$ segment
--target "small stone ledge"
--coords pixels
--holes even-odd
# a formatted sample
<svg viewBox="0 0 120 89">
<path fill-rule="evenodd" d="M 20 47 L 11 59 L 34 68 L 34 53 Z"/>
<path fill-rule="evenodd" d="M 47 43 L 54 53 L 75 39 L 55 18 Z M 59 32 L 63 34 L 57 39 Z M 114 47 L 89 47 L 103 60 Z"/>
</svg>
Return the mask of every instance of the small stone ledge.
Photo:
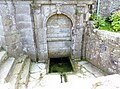
<svg viewBox="0 0 120 89">
<path fill-rule="evenodd" d="M 93 28 L 93 32 L 94 32 L 99 35 L 104 39 L 104 38 L 109 39 L 118 39 L 119 38 L 120 40 L 120 33 L 118 32 L 112 32 L 104 30 L 94 29 Z"/>
</svg>

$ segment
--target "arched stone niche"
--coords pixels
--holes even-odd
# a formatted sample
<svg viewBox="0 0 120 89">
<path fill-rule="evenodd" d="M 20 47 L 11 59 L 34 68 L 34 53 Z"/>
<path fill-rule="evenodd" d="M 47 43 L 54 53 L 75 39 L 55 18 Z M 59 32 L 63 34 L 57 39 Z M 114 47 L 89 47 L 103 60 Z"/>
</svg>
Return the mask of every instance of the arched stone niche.
<svg viewBox="0 0 120 89">
<path fill-rule="evenodd" d="M 78 3 L 79 4 L 74 3 L 74 2 L 70 4 L 71 3 L 66 3 L 60 2 L 62 3 L 57 3 L 55 2 L 51 4 L 46 2 L 46 4 L 40 2 L 35 5 L 39 5 L 39 8 L 35 9 L 34 10 L 34 29 L 35 37 L 34 35 L 36 42 L 35 40 L 36 50 L 36 54 L 39 62 L 46 62 L 49 58 L 64 57 L 68 56 L 72 58 L 73 59 L 80 59 L 82 54 L 83 49 L 82 51 L 83 37 L 84 31 L 87 21 L 86 22 L 87 13 L 89 13 L 88 4 Z M 68 25 L 68 27 L 61 26 L 65 28 L 61 28 L 64 29 L 70 29 L 62 32 L 67 32 L 71 35 L 66 36 L 62 35 L 65 33 L 58 33 L 56 32 L 61 32 L 61 30 L 57 30 L 60 28 L 60 25 L 56 26 L 57 20 L 58 17 L 58 21 L 63 22 L 59 19 L 61 18 L 65 18 L 63 20 L 67 21 L 66 25 Z M 76 15 L 76 8 L 77 8 L 79 12 Z M 63 23 L 60 24 L 63 25 L 65 24 Z M 52 28 L 53 30 L 50 29 Z M 81 9 L 82 7 L 82 11 Z"/>
<path fill-rule="evenodd" d="M 67 16 L 63 14 L 55 14 L 50 17 L 49 18 L 47 21 L 46 28 L 47 26 L 47 32 L 46 30 L 47 37 L 47 41 L 48 53 L 48 57 L 51 58 L 66 57 L 70 57 L 71 55 L 70 56 L 71 52 L 71 29 L 73 25 L 72 20 Z"/>
<path fill-rule="evenodd" d="M 57 14 L 58 10 L 56 9 L 56 5 L 50 5 L 52 9 L 49 8 L 49 5 L 42 5 L 37 9 L 34 11 L 37 13 L 34 13 L 35 21 L 34 19 L 35 23 L 35 30 L 34 30 L 36 34 L 35 35 L 36 42 L 35 43 L 37 51 L 37 53 L 36 51 L 37 55 L 38 61 L 43 62 L 44 62 L 50 58 L 51 57 L 50 54 L 52 52 L 49 52 L 49 44 L 53 42 L 49 42 L 49 40 L 52 38 L 49 38 L 47 33 L 48 29 L 48 27 L 47 27 L 50 20 L 52 18 L 57 15 L 61 17 L 61 16 L 66 19 L 69 20 L 69 21 L 71 24 L 69 28 L 70 28 L 70 37 L 68 37 L 70 39 L 69 44 L 69 52 L 71 51 L 72 50 L 71 43 L 72 28 L 75 27 L 75 19 L 74 15 L 72 15 L 70 11 L 64 11 L 64 9 L 58 11 L 60 12 L 58 13 Z M 66 50 L 67 52 L 63 52 L 67 54 L 63 55 L 62 56 L 62 52 L 61 55 L 57 56 L 58 57 L 71 56 L 72 53 L 70 53 L 69 54 L 67 50 Z M 59 37 L 58 39 L 62 40 L 65 39 L 67 39 L 67 37 L 65 38 L 64 37 L 62 38 Z M 63 44 L 60 42 L 59 42 L 59 43 Z M 72 9 L 74 10 L 73 7 Z M 54 55 L 53 57 L 55 57 Z"/>
</svg>

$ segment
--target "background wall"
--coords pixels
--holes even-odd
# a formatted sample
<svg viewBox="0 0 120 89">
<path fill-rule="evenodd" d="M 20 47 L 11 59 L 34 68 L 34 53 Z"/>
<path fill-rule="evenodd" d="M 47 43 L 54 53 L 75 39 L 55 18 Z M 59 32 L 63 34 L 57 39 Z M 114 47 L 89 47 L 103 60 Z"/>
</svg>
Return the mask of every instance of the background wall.
<svg viewBox="0 0 120 89">
<path fill-rule="evenodd" d="M 4 47 L 5 49 L 5 43 L 4 30 L 3 25 L 1 21 L 2 21 L 2 16 L 0 14 L 0 47 Z"/>
<path fill-rule="evenodd" d="M 120 33 L 111 32 L 102 30 L 95 29 L 91 28 L 93 29 L 88 29 L 87 33 L 86 34 L 86 59 L 93 64 L 103 70 L 109 73 L 109 74 L 114 73 L 120 73 Z"/>
<path fill-rule="evenodd" d="M 50 16 L 57 14 L 61 14 L 65 15 L 71 19 L 73 25 L 70 30 L 71 38 L 70 46 L 71 52 L 70 57 L 72 57 L 74 59 L 80 59 L 81 57 L 82 51 L 81 53 L 82 47 L 82 42 L 83 38 L 84 28 L 89 19 L 89 7 L 93 2 L 88 0 L 84 1 L 74 1 L 52 0 L 53 1 L 45 0 L 37 0 L 34 3 L 30 0 L 23 1 L 19 0 L 20 1 L 12 0 L 4 0 L 0 1 L 0 8 L 1 6 L 0 13 L 0 25 L 1 29 L 0 34 L 0 40 L 2 40 L 0 44 L 3 45 L 3 44 L 5 40 L 5 46 L 9 56 L 13 56 L 17 58 L 19 56 L 25 54 L 29 55 L 30 58 L 34 61 L 39 60 L 37 61 L 44 62 L 48 59 L 49 59 L 48 55 L 48 51 L 47 32 L 47 20 L 48 20 Z"/>
<path fill-rule="evenodd" d="M 113 10 L 114 11 L 115 9 L 118 8 L 119 5 L 120 5 L 120 0 L 100 0 L 100 7 L 99 7 L 100 8 L 100 15 L 102 15 L 102 16 L 109 16 Z M 93 0 L 97 2 L 98 0 Z M 96 4 L 97 5 L 97 4 Z M 97 6 L 96 7 L 97 7 Z"/>
<path fill-rule="evenodd" d="M 1 41 L 0 41 L 3 46 L 4 40 L 5 42 L 5 46 L 7 51 L 10 57 L 11 56 L 17 57 L 19 56 L 23 54 L 23 53 L 27 53 L 31 58 L 31 59 L 35 59 L 35 53 L 36 55 L 35 51 L 33 35 L 33 31 L 32 22 L 31 14 L 30 3 L 32 3 L 28 1 L 26 2 L 16 2 L 16 4 L 15 4 L 11 1 L 0 1 L 0 29 L 1 27 L 0 32 L 0 40 L 3 40 Z"/>
</svg>

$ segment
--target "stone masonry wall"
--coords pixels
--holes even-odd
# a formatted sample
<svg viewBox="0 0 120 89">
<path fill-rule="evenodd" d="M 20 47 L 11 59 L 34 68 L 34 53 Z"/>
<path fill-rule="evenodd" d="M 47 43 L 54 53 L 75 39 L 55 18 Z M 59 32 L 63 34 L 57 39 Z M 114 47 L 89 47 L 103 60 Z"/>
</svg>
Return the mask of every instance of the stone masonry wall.
<svg viewBox="0 0 120 89">
<path fill-rule="evenodd" d="M 5 49 L 5 40 L 3 27 L 2 20 L 2 16 L 0 14 L 0 47 L 4 47 Z"/>
<path fill-rule="evenodd" d="M 2 29 L 0 29 L 2 33 L 4 30 L 4 35 L 5 41 L 6 50 L 8 51 L 9 56 L 13 56 L 15 57 L 19 55 L 20 53 L 21 55 L 22 48 L 22 44 L 20 40 L 20 34 L 17 28 L 16 28 L 15 9 L 13 3 L 9 1 L 4 2 L 5 1 L 0 2 L 0 9 L 1 7 L 0 12 L 0 14 L 2 19 L 1 20 L 2 24 L 1 24 L 2 26 L 0 27 L 3 27 L 3 31 Z"/>
<path fill-rule="evenodd" d="M 78 2 L 78 3 L 74 1 L 58 1 L 54 0 L 50 1 L 51 2 L 44 0 L 46 1 L 37 1 L 33 4 L 32 5 L 33 14 L 34 18 L 34 29 L 36 44 L 37 50 L 36 48 L 37 53 L 37 57 L 38 57 L 40 62 L 43 61 L 44 61 L 49 58 L 48 49 L 49 51 L 48 47 L 49 43 L 47 37 L 49 37 L 47 33 L 48 29 L 46 26 L 47 26 L 47 22 L 50 17 L 51 19 L 51 16 L 60 15 L 60 14 L 63 15 L 67 16 L 72 22 L 72 28 L 70 29 L 71 37 L 71 47 L 70 45 L 71 51 L 71 55 L 68 55 L 74 59 L 80 59 L 81 57 L 82 44 L 82 40 L 84 28 L 86 25 L 87 20 L 88 22 L 89 12 L 89 5 L 90 5 L 94 2 L 89 1 L 83 2 L 85 1 Z M 60 36 L 65 35 L 61 33 Z M 62 27 L 58 29 L 65 28 L 63 27 Z M 63 23 L 61 20 L 60 23 Z M 54 21 L 54 16 L 53 19 Z M 56 39 L 58 40 L 57 37 Z M 53 39 L 48 39 L 51 40 Z M 64 45 L 63 43 L 62 46 Z"/>
<path fill-rule="evenodd" d="M 3 38 L 5 38 L 5 46 L 7 51 L 10 57 L 11 56 L 17 57 L 20 55 L 24 54 L 24 53 L 29 55 L 30 58 L 34 61 L 36 61 L 36 59 L 41 62 L 45 62 L 48 58 L 49 60 L 48 49 L 49 51 L 48 46 L 48 35 L 47 30 L 48 32 L 47 23 L 48 19 L 52 16 L 59 14 L 63 15 L 69 18 L 72 23 L 72 27 L 70 29 L 70 45 L 66 44 L 66 43 L 61 41 L 63 48 L 65 48 L 65 46 L 69 46 L 70 50 L 70 55 L 67 56 L 74 58 L 72 59 L 80 59 L 81 57 L 82 51 L 81 53 L 82 48 L 82 44 L 84 28 L 85 27 L 89 17 L 89 6 L 94 3 L 93 2 L 88 0 L 84 1 L 81 0 L 77 1 L 72 0 L 74 1 L 51 0 L 53 1 L 45 0 L 37 0 L 33 2 L 34 1 L 28 0 L 23 1 L 19 0 L 1 0 L 0 3 L 0 8 L 1 6 L 0 13 L 0 25 L 1 29 L 0 36 L 0 40 L 3 40 L 3 42 L 1 41 L 0 41 L 1 46 L 4 42 L 4 40 Z M 64 24 L 63 27 L 61 27 L 58 29 L 65 28 Z M 60 23 L 62 23 L 62 20 L 60 20 Z M 60 34 L 61 36 L 63 35 L 61 34 Z M 3 26 L 3 30 L 2 28 Z"/>
<path fill-rule="evenodd" d="M 101 0 L 100 7 L 100 14 L 104 16 L 109 16 L 113 10 L 114 11 L 117 7 L 118 9 L 118 7 L 120 4 L 120 0 Z"/>
<path fill-rule="evenodd" d="M 88 29 L 88 31 L 86 39 L 86 59 L 93 64 L 106 72 L 110 74 L 113 73 L 120 73 L 120 33 L 109 32 L 107 31 L 95 29 Z"/>
<path fill-rule="evenodd" d="M 5 40 L 5 46 L 7 51 L 10 57 L 11 56 L 17 57 L 25 53 L 29 55 L 28 56 L 32 59 L 36 60 L 36 56 L 34 44 L 33 32 L 32 21 L 31 12 L 30 3 L 32 2 L 26 1 L 27 2 L 23 2 L 17 1 L 19 2 L 7 1 L 0 1 L 0 18 L 1 16 L 0 21 L 0 39 L 2 40 L 0 44 L 2 45 L 4 42 Z"/>
<path fill-rule="evenodd" d="M 20 33 L 21 36 L 20 37 L 22 44 L 22 49 L 23 53 L 29 54 L 28 55 L 32 60 L 33 58 L 35 62 L 36 60 L 36 55 L 34 39 L 33 27 L 32 23 L 31 8 L 30 3 L 32 2 L 27 1 L 29 2 L 17 2 L 15 3 L 16 15 L 15 20 L 16 18 L 16 25 L 17 29 Z"/>
<path fill-rule="evenodd" d="M 120 0 L 100 0 L 100 7 L 99 8 L 100 8 L 100 13 L 99 14 L 103 16 L 109 16 L 113 10 L 114 11 L 116 8 L 118 8 L 118 6 L 120 5 Z M 97 2 L 98 0 L 93 0 Z M 96 6 L 96 9 L 97 9 L 97 6 Z M 97 4 L 96 5 L 97 5 Z"/>
</svg>

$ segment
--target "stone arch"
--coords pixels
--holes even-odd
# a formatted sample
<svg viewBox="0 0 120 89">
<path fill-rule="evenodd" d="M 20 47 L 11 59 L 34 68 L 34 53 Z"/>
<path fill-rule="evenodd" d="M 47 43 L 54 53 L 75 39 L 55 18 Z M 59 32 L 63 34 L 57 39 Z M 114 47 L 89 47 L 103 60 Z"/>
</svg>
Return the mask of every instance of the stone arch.
<svg viewBox="0 0 120 89">
<path fill-rule="evenodd" d="M 63 14 L 55 14 L 50 17 L 49 18 L 46 23 L 46 26 L 47 30 L 46 28 L 47 37 L 48 51 L 48 55 L 50 58 L 65 57 L 70 57 L 71 55 L 71 31 L 73 24 L 70 18 L 67 16 Z"/>
<path fill-rule="evenodd" d="M 65 12 L 61 11 L 61 14 L 57 14 L 60 15 L 64 15 L 70 19 L 72 23 L 73 28 L 75 25 L 75 21 L 74 17 L 67 12 Z M 45 26 L 47 26 L 47 21 L 48 23 L 49 18 L 55 15 L 57 15 L 56 10 L 55 12 L 51 12 L 47 17 L 44 22 L 45 22 L 44 25 Z"/>
<path fill-rule="evenodd" d="M 47 25 L 50 19 L 56 17 L 56 16 L 65 18 L 65 21 L 67 18 L 67 21 L 68 19 L 71 24 L 71 29 L 73 26 L 73 22 L 67 15 L 63 14 L 55 14 L 51 15 L 47 20 L 46 23 L 46 28 L 47 26 Z"/>
</svg>

